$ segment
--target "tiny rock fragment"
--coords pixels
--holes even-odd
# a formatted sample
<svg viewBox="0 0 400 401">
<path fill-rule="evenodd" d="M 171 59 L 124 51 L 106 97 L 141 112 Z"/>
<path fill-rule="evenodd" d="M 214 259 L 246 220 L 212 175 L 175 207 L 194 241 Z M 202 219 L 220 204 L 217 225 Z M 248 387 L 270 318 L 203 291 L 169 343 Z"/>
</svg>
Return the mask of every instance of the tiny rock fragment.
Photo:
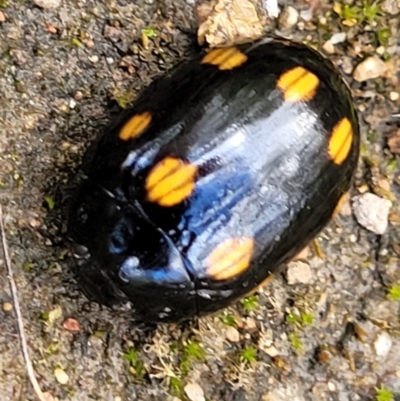
<svg viewBox="0 0 400 401">
<path fill-rule="evenodd" d="M 310 252 L 310 247 L 308 246 L 306 246 L 303 250 L 298 253 L 293 259 L 293 261 L 304 260 L 306 260 Z"/>
<path fill-rule="evenodd" d="M 57 28 L 52 24 L 47 24 L 46 29 L 45 27 L 46 32 L 53 34 L 56 34 L 57 32 Z"/>
<path fill-rule="evenodd" d="M 27 62 L 29 56 L 28 55 L 26 51 L 22 50 L 12 50 L 11 53 L 12 58 L 14 63 L 18 66 L 21 66 Z"/>
<path fill-rule="evenodd" d="M 115 43 L 119 41 L 124 38 L 124 33 L 118 28 L 108 25 L 107 24 L 104 28 L 103 34 L 104 38 L 109 39 L 110 41 Z"/>
<path fill-rule="evenodd" d="M 300 283 L 304 284 L 309 283 L 312 277 L 311 270 L 310 266 L 304 262 L 298 261 L 289 263 L 286 273 L 286 278 L 289 285 L 299 284 Z"/>
<path fill-rule="evenodd" d="M 262 2 L 263 6 L 266 11 L 268 16 L 271 18 L 277 18 L 279 14 L 278 0 L 263 0 Z"/>
<path fill-rule="evenodd" d="M 379 334 L 374 342 L 374 346 L 376 354 L 379 356 L 385 356 L 389 353 L 392 346 L 392 340 L 390 335 L 385 331 L 384 331 Z"/>
<path fill-rule="evenodd" d="M 340 205 L 338 205 L 338 209 L 337 212 L 342 216 L 347 217 L 352 215 L 351 205 L 350 201 L 350 198 L 347 194 L 340 203 Z"/>
<path fill-rule="evenodd" d="M 58 367 L 59 368 L 55 368 L 54 373 L 56 379 L 59 383 L 64 385 L 68 383 L 69 379 L 69 377 L 66 372 L 62 369 Z"/>
<path fill-rule="evenodd" d="M 342 43 L 346 40 L 346 33 L 344 32 L 340 32 L 332 35 L 330 39 L 330 42 L 334 45 Z"/>
<path fill-rule="evenodd" d="M 93 55 L 93 56 L 88 57 L 89 61 L 90 61 L 94 64 L 98 62 L 99 61 L 99 57 L 97 55 Z"/>
<path fill-rule="evenodd" d="M 373 56 L 367 58 L 359 64 L 356 67 L 353 72 L 353 78 L 358 82 L 362 82 L 371 79 L 375 79 L 381 77 L 385 74 L 387 69 L 385 63 L 378 57 Z"/>
<path fill-rule="evenodd" d="M 56 400 L 53 395 L 49 392 L 44 392 L 43 395 L 45 401 L 54 401 Z"/>
<path fill-rule="evenodd" d="M 202 45 L 206 43 L 211 47 L 241 43 L 260 38 L 263 33 L 263 26 L 259 18 L 254 4 L 248 0 L 218 0 L 210 3 L 206 2 L 200 5 L 197 9 L 198 18 L 200 22 L 197 35 L 199 44 Z"/>
<path fill-rule="evenodd" d="M 51 9 L 58 8 L 61 4 L 61 0 L 33 0 L 34 4 L 41 8 L 46 9 Z"/>
<path fill-rule="evenodd" d="M 390 151 L 394 154 L 400 154 L 400 128 L 392 132 L 388 135 L 388 138 L 387 143 Z"/>
<path fill-rule="evenodd" d="M 355 217 L 359 224 L 368 230 L 378 235 L 382 235 L 386 231 L 388 224 L 388 216 L 392 203 L 388 200 L 371 193 L 367 193 L 353 197 L 353 212 Z"/>
<path fill-rule="evenodd" d="M 236 328 L 231 326 L 227 329 L 225 334 L 228 341 L 235 343 L 235 342 L 239 342 L 240 338 L 240 336 L 239 332 Z"/>
<path fill-rule="evenodd" d="M 268 347 L 263 350 L 266 354 L 273 358 L 279 355 L 279 353 L 275 346 L 271 345 L 273 346 Z"/>
<path fill-rule="evenodd" d="M 397 101 L 400 97 L 400 93 L 398 92 L 392 91 L 389 93 L 389 97 L 391 101 Z"/>
<path fill-rule="evenodd" d="M 197 383 L 189 383 L 184 387 L 184 391 L 190 401 L 205 401 L 205 398 L 203 390 Z"/>
<path fill-rule="evenodd" d="M 384 11 L 392 15 L 395 15 L 399 13 L 400 11 L 400 1 L 398 0 L 384 0 L 382 4 L 382 7 Z"/>
<path fill-rule="evenodd" d="M 66 330 L 73 332 L 76 332 L 80 331 L 80 327 L 79 323 L 76 319 L 70 318 L 69 318 L 64 321 L 63 326 Z"/>
<path fill-rule="evenodd" d="M 0 23 L 2 23 L 6 21 L 6 17 L 4 13 L 5 12 L 0 11 Z"/>
<path fill-rule="evenodd" d="M 294 7 L 288 6 L 284 8 L 279 17 L 279 24 L 280 28 L 286 28 L 286 29 L 294 27 L 298 22 L 299 18 L 299 13 Z"/>
<path fill-rule="evenodd" d="M 335 52 L 335 48 L 333 44 L 330 40 L 328 40 L 322 45 L 322 49 L 328 54 L 334 54 Z"/>
<path fill-rule="evenodd" d="M 9 302 L 4 302 L 2 306 L 3 311 L 5 312 L 9 312 L 13 309 L 13 305 Z"/>
</svg>

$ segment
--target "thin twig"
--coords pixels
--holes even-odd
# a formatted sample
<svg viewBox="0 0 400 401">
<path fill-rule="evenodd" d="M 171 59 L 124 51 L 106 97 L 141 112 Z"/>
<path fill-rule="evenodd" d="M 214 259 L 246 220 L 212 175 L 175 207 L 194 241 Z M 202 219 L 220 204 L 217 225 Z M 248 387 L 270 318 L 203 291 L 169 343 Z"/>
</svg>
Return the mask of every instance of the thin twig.
<svg viewBox="0 0 400 401">
<path fill-rule="evenodd" d="M 35 376 L 33 367 L 30 359 L 29 354 L 23 323 L 18 297 L 17 288 L 13 276 L 6 238 L 3 219 L 2 207 L 0 204 L 0 225 L 2 248 L 9 282 L 16 315 L 20 342 L 25 363 L 25 366 L 28 376 L 36 394 L 40 401 L 46 401 L 46 399 Z"/>
</svg>

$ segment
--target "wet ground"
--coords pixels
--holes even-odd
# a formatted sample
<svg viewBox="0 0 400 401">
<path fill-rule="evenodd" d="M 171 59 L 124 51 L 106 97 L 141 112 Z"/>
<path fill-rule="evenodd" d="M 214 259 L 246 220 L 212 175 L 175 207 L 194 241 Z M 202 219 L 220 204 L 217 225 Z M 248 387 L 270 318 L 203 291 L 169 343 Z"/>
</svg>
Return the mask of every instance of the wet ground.
<svg viewBox="0 0 400 401">
<path fill-rule="evenodd" d="M 222 312 L 186 325 L 162 325 L 156 328 L 139 326 L 129 320 L 129 313 L 105 308 L 89 303 L 79 290 L 71 271 L 73 264 L 65 239 L 64 211 L 83 152 L 100 129 L 145 86 L 184 57 L 198 51 L 193 1 L 64 1 L 55 9 L 41 8 L 26 0 L 0 0 L 0 198 L 4 211 L 7 237 L 32 360 L 39 383 L 49 400 L 102 400 L 107 401 L 154 400 L 202 400 L 202 389 L 206 400 L 267 401 L 333 400 L 344 401 L 368 400 L 388 401 L 400 398 L 400 164 L 396 149 L 387 147 L 387 135 L 399 128 L 400 119 L 391 115 L 400 112 L 400 57 L 399 4 L 390 0 L 374 8 L 370 2 L 347 6 L 323 2 L 314 5 L 313 15 L 307 12 L 309 5 L 297 2 L 293 5 L 305 17 L 295 27 L 282 29 L 272 24 L 265 29 L 301 40 L 323 50 L 342 72 L 352 88 L 362 124 L 362 155 L 352 195 L 373 192 L 392 201 L 388 227 L 383 235 L 376 235 L 357 224 L 350 210 L 343 210 L 317 239 L 306 258 L 312 275 L 307 283 L 289 285 L 284 273 L 262 291 Z M 34 400 L 35 396 L 27 378 L 19 344 L 4 263 L 0 260 L 0 299 L 3 306 L 0 312 L 0 401 Z M 352 78 L 353 67 L 372 54 L 385 62 L 385 72 L 376 77 L 359 83 Z M 345 39 L 332 47 L 327 41 L 334 33 L 346 33 Z"/>
</svg>

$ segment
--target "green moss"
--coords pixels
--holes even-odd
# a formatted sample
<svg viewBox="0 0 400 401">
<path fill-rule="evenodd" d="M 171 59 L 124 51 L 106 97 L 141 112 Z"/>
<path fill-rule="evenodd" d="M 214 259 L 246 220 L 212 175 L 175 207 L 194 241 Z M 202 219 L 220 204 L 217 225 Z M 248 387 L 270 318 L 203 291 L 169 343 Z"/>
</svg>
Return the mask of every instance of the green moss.
<svg viewBox="0 0 400 401">
<path fill-rule="evenodd" d="M 257 296 L 253 295 L 250 295 L 242 300 L 241 303 L 244 309 L 247 313 L 253 312 L 253 311 L 257 310 L 259 305 Z"/>
<path fill-rule="evenodd" d="M 391 300 L 396 301 L 400 301 L 400 285 L 394 285 L 390 287 L 388 291 L 388 298 Z"/>
<path fill-rule="evenodd" d="M 120 107 L 123 109 L 124 109 L 131 103 L 134 98 L 135 95 L 133 91 L 128 91 L 124 93 L 115 98 L 115 99 Z"/>
<path fill-rule="evenodd" d="M 249 347 L 244 348 L 241 353 L 240 358 L 241 361 L 246 364 L 252 364 L 257 361 L 257 350 L 256 348 L 252 346 L 247 346 Z"/>
<path fill-rule="evenodd" d="M 142 33 L 149 38 L 153 38 L 157 37 L 157 30 L 155 28 L 149 27 L 142 30 Z"/>
<path fill-rule="evenodd" d="M 205 360 L 206 356 L 205 350 L 199 342 L 192 341 L 188 341 L 188 343 L 184 346 L 181 360 L 180 365 L 180 370 L 182 377 L 186 376 L 189 372 L 191 367 L 194 362 L 201 362 Z"/>
<path fill-rule="evenodd" d="M 394 401 L 394 393 L 388 389 L 381 385 L 381 387 L 380 389 L 376 388 L 376 400 L 379 401 Z"/>
<path fill-rule="evenodd" d="M 171 377 L 171 379 L 169 383 L 169 385 L 173 394 L 174 395 L 179 397 L 183 392 L 183 384 L 181 380 L 177 377 Z"/>
<path fill-rule="evenodd" d="M 376 31 L 376 38 L 380 46 L 386 46 L 389 44 L 389 40 L 391 36 L 391 34 L 390 29 L 386 28 L 379 29 L 381 30 Z"/>
<path fill-rule="evenodd" d="M 49 210 L 53 210 L 55 205 L 54 199 L 52 197 L 48 196 L 47 195 L 44 199 Z"/>
<path fill-rule="evenodd" d="M 301 351 L 303 348 L 303 344 L 297 333 L 294 332 L 288 335 L 290 336 L 288 337 L 292 347 L 297 351 Z"/>
<path fill-rule="evenodd" d="M 221 317 L 222 322 L 226 325 L 229 326 L 236 326 L 236 322 L 234 316 L 232 314 L 228 314 L 226 315 Z"/>
<path fill-rule="evenodd" d="M 128 362 L 131 368 L 130 371 L 134 374 L 137 379 L 141 380 L 145 374 L 145 370 L 143 362 L 140 358 L 139 354 L 138 353 L 135 349 L 131 348 L 127 349 L 123 354 L 124 359 Z"/>
</svg>

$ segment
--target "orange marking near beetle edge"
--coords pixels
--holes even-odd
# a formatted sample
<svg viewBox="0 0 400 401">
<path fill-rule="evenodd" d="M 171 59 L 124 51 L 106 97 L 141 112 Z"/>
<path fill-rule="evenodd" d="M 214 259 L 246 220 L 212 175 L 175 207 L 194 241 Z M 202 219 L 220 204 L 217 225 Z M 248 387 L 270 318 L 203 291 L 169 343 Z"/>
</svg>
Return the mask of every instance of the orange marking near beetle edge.
<svg viewBox="0 0 400 401">
<path fill-rule="evenodd" d="M 177 158 L 171 157 L 167 157 L 157 164 L 152 170 L 147 178 L 145 186 L 147 193 L 147 199 L 151 202 L 157 203 L 161 206 L 169 207 L 179 204 L 189 197 L 195 188 L 195 177 L 198 170 L 198 167 L 185 162 Z"/>
<path fill-rule="evenodd" d="M 140 114 L 137 114 L 130 118 L 128 122 L 123 126 L 119 133 L 119 138 L 124 141 L 136 138 L 149 126 L 152 120 L 152 116 L 150 112 L 145 112 Z"/>
<path fill-rule="evenodd" d="M 278 81 L 277 86 L 283 93 L 285 100 L 293 102 L 303 101 L 307 101 L 311 100 L 314 96 L 316 92 L 317 88 L 319 84 L 319 80 L 317 76 L 303 67 L 299 66 L 286 72 L 280 77 Z"/>
<path fill-rule="evenodd" d="M 232 238 L 224 241 L 215 248 L 208 257 L 206 262 L 207 264 L 207 275 L 213 279 L 219 281 L 230 279 L 245 271 L 249 267 L 254 250 L 254 239 L 246 237 L 240 237 L 236 238 Z"/>
<path fill-rule="evenodd" d="M 230 70 L 235 68 L 241 65 L 247 61 L 248 57 L 247 55 L 241 52 L 238 48 L 234 47 L 227 48 L 222 48 L 213 50 L 204 56 L 201 62 L 203 64 L 211 64 L 217 66 L 221 70 Z"/>
<path fill-rule="evenodd" d="M 336 124 L 332 131 L 331 136 L 329 140 L 328 151 L 329 156 L 333 161 L 334 163 L 338 165 L 342 164 L 347 157 L 351 149 L 353 138 L 353 132 L 352 127 L 350 122 L 347 118 L 343 118 Z"/>
</svg>

